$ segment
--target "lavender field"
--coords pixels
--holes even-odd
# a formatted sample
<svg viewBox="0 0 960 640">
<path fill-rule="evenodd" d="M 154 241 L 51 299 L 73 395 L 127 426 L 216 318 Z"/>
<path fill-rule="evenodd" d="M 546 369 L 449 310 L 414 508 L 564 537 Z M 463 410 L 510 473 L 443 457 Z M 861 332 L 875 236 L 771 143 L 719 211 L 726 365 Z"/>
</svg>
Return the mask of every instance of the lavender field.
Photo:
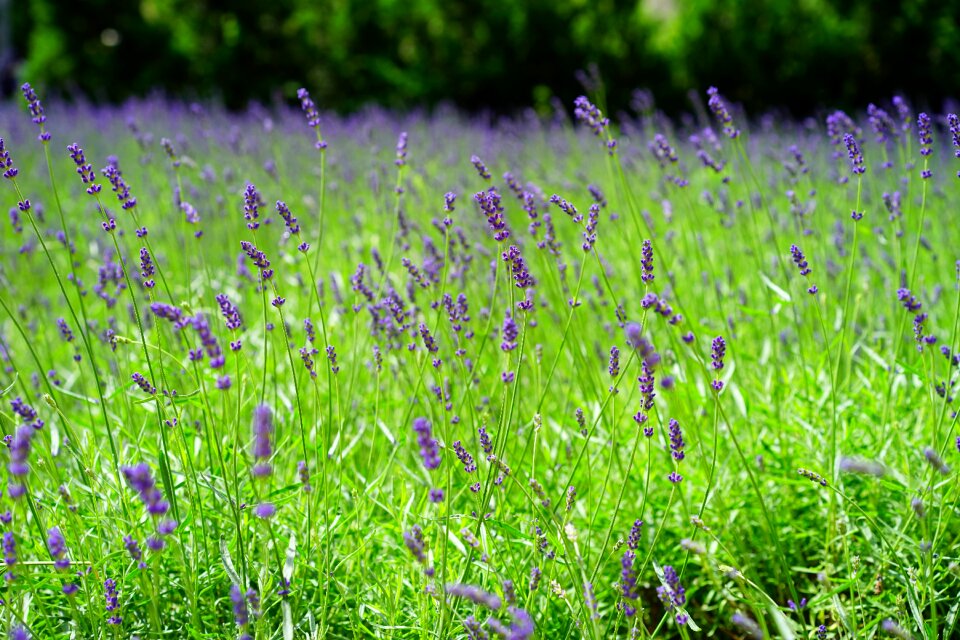
<svg viewBox="0 0 960 640">
<path fill-rule="evenodd" d="M 296 97 L 302 107 L 253 105 L 243 113 L 156 99 L 105 107 L 50 102 L 24 85 L 25 100 L 0 106 L 0 159 L 8 217 L 0 234 L 0 418 L 5 442 L 0 522 L 4 563 L 0 628 L 12 638 L 924 638 L 957 638 L 960 601 L 960 436 L 954 399 L 960 355 L 960 124 L 955 114 L 919 112 L 899 96 L 849 116 L 839 111 L 801 122 L 741 113 L 712 88 L 693 116 L 670 118 L 638 91 L 632 113 L 605 114 L 585 97 L 549 116 L 469 117 L 448 109 L 405 115 L 371 108 L 349 117 L 319 112 L 305 90 Z"/>
</svg>

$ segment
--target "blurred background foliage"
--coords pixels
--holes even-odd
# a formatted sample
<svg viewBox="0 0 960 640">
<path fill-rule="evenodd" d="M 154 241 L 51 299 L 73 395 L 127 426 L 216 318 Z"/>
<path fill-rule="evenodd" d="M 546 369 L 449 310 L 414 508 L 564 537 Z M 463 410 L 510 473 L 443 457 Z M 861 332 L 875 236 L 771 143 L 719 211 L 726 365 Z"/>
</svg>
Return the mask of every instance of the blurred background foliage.
<svg viewBox="0 0 960 640">
<path fill-rule="evenodd" d="M 4 94 L 10 93 L 26 79 L 50 93 L 111 102 L 157 89 L 182 98 L 218 98 L 231 107 L 243 107 L 249 100 L 292 99 L 298 86 L 306 86 L 323 107 L 349 111 L 367 103 L 406 108 L 449 101 L 463 108 L 507 111 L 531 105 L 547 112 L 553 95 L 567 103 L 584 89 L 575 71 L 597 66 L 611 110 L 626 108 L 633 88 L 648 87 L 664 109 L 688 108 L 687 91 L 714 85 L 752 110 L 786 107 L 796 116 L 823 106 L 857 106 L 901 92 L 921 101 L 934 102 L 957 93 L 960 86 L 960 0 L 450 0 L 0 0 L 0 51 Z"/>
</svg>

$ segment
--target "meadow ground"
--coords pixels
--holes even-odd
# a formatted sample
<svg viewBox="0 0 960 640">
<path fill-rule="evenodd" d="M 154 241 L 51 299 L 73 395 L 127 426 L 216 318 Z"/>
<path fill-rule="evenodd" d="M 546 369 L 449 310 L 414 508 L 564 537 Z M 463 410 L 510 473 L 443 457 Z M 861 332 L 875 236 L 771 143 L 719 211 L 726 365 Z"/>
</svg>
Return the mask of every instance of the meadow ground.
<svg viewBox="0 0 960 640">
<path fill-rule="evenodd" d="M 586 99 L 552 117 L 470 118 L 450 110 L 402 115 L 371 109 L 346 118 L 317 113 L 305 92 L 301 110 L 253 105 L 243 114 L 153 99 L 109 108 L 41 102 L 27 89 L 27 102 L 0 107 L 7 220 L 0 235 L 0 383 L 7 481 L 0 504 L 5 573 L 0 619 L 12 638 L 575 637 L 955 638 L 960 589 L 957 384 L 960 257 L 957 209 L 960 127 L 955 116 L 917 114 L 901 99 L 854 120 L 839 112 L 802 122 L 732 115 L 717 93 L 693 116 L 671 122 L 639 92 L 635 112 L 608 120 Z"/>
</svg>

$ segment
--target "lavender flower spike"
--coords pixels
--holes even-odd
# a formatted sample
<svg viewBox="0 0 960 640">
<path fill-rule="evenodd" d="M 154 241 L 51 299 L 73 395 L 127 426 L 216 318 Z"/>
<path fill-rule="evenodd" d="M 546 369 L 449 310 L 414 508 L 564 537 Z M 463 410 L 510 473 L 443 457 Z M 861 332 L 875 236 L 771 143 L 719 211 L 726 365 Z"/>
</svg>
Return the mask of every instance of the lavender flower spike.
<svg viewBox="0 0 960 640">
<path fill-rule="evenodd" d="M 414 431 L 418 434 L 418 438 L 417 442 L 420 447 L 420 454 L 423 459 L 425 468 L 429 470 L 435 469 L 439 466 L 441 461 L 438 450 L 437 442 L 432 436 L 431 426 L 428 420 L 422 417 L 415 418 L 413 424 Z"/>
<path fill-rule="evenodd" d="M 272 467 L 269 460 L 273 452 L 272 449 L 271 438 L 274 430 L 272 413 L 269 407 L 265 405 L 258 405 L 254 411 L 254 438 L 253 453 L 255 461 L 255 465 L 252 472 L 255 477 L 266 477 L 272 475 Z"/>
</svg>

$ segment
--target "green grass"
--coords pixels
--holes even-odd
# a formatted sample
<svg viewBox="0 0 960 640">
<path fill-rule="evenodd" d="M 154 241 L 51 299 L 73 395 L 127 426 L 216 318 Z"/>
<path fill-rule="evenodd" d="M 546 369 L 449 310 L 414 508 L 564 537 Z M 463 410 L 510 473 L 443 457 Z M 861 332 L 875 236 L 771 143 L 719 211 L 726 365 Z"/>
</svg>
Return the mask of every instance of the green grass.
<svg viewBox="0 0 960 640">
<path fill-rule="evenodd" d="M 955 368 L 939 348 L 958 349 L 956 170 L 947 131 L 936 131 L 933 156 L 920 158 L 912 129 L 881 146 L 862 133 L 867 171 L 860 179 L 818 126 L 765 122 L 735 139 L 699 137 L 721 171 L 702 166 L 688 137 L 711 123 L 677 125 L 649 113 L 622 122 L 598 138 L 566 121 L 470 119 L 450 113 L 402 116 L 373 109 L 349 118 L 323 117 L 316 136 L 298 112 L 254 108 L 242 115 L 149 100 L 112 109 L 52 104 L 47 113 L 52 140 L 44 144 L 19 104 L 2 108 L 2 135 L 19 173 L 4 191 L 10 207 L 28 198 L 32 206 L 0 233 L 0 351 L 4 365 L 0 422 L 16 456 L 31 432 L 27 475 L 6 474 L 26 495 L 0 500 L 17 550 L 0 612 L 4 627 L 26 626 L 35 638 L 226 637 L 462 638 L 474 618 L 487 634 L 531 618 L 538 638 L 750 637 L 738 614 L 772 637 L 868 638 L 884 636 L 887 619 L 915 638 L 954 637 L 960 590 Z M 170 513 L 151 517 L 121 469 L 147 462 Z M 212 343 L 199 361 L 201 319 L 180 328 L 150 311 L 156 303 L 175 305 L 186 320 L 202 313 L 225 360 L 211 368 Z M 272 413 L 271 476 L 256 477 L 254 411 L 262 405 Z M 496 185 L 510 237 L 497 241 L 473 196 Z M 124 211 L 100 169 L 113 154 L 138 204 Z M 88 196 L 64 147 L 77 140 L 104 189 Z M 916 295 L 936 343 L 917 348 L 913 313 L 897 299 L 901 286 Z M 235 624 L 230 585 L 259 593 L 260 607 L 241 631 Z M 633 550 L 637 587 L 624 597 L 621 576 L 633 521 L 644 521 Z M 683 608 L 666 606 L 657 594 L 669 565 L 686 591 Z M 496 596 L 497 611 L 445 593 L 452 584 L 472 585 Z M 425 467 L 414 419 L 428 420 L 441 463 Z M 260 288 L 260 272 L 241 251 L 242 240 L 264 251 L 275 274 Z M 516 245 L 536 285 L 525 292 L 503 254 Z M 70 569 L 57 569 L 46 539 L 53 526 L 65 536 Z M 244 220 L 244 190 L 252 182 L 263 198 L 255 231 Z M 532 237 L 528 212 L 502 176 L 509 170 L 530 198 L 539 225 Z M 588 184 L 599 189 L 595 245 L 582 250 L 592 197 Z M 238 307 L 243 326 L 228 331 L 216 297 L 223 292 Z M 146 550 L 146 540 L 170 516 L 179 524 L 156 553 Z M 658 162 L 646 145 L 662 132 L 680 158 Z M 651 371 L 656 394 L 642 424 L 639 380 Z M 676 419 L 685 445 L 681 461 L 671 454 L 669 420 Z M 301 226 L 292 236 L 272 204 L 284 200 Z M 655 279 L 642 280 L 642 241 L 651 240 Z M 18 397 L 46 423 L 37 431 L 10 403 Z M 727 342 L 723 369 L 712 366 L 711 342 L 719 335 Z M 155 288 L 143 285 L 141 247 L 153 257 Z M 116 580 L 120 606 L 106 612 L 103 581 Z M 394 164 L 399 132 L 410 133 L 406 164 Z M 123 547 L 126 534 L 143 546 L 143 568 Z M 503 349 L 505 312 L 517 323 L 512 348 Z M 813 271 L 803 278 L 790 256 L 795 243 Z M 422 562 L 405 542 L 416 526 L 422 534 Z M 478 467 L 468 474 L 454 451 L 457 440 Z M 553 193 L 577 208 L 575 219 L 548 201 Z M 898 190 L 901 215 L 890 215 L 882 200 Z M 925 458 L 926 447 L 945 459 L 945 474 Z M 486 181 L 470 163 L 476 153 L 493 176 Z M 272 519 L 253 515 L 264 502 L 276 505 Z M 608 372 L 611 347 L 620 350 L 619 371 Z M 463 293 L 467 317 L 448 317 Z M 100 228 L 106 212 L 117 219 L 112 234 Z M 196 208 L 200 221 L 188 222 L 181 201 Z M 333 373 L 326 347 L 335 347 L 339 371 Z M 481 448 L 480 428 L 490 435 L 490 456 Z M 447 192 L 457 194 L 453 212 L 443 210 Z M 61 317 L 74 336 L 67 342 L 56 322 Z M 303 363 L 301 347 L 315 364 L 315 378 Z M 301 460 L 309 471 L 308 491 L 297 468 Z M 603 141 L 619 136 L 613 155 Z"/>
</svg>

